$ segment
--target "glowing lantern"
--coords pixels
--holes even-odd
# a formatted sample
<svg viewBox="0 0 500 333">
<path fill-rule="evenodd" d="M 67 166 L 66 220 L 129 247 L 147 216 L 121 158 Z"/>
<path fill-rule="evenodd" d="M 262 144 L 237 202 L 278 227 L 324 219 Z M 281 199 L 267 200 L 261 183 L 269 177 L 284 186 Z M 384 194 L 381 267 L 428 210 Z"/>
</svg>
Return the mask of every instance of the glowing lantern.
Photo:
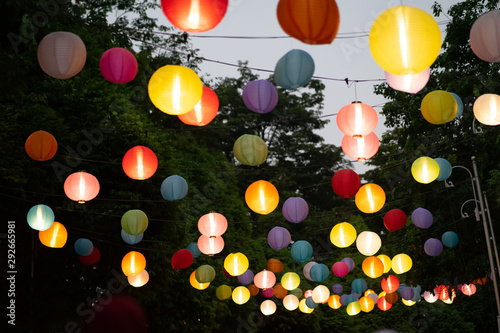
<svg viewBox="0 0 500 333">
<path fill-rule="evenodd" d="M 338 284 L 336 284 L 332 286 L 332 291 L 337 294 L 338 294 L 342 293 L 343 289 L 342 285 Z"/>
<path fill-rule="evenodd" d="M 354 196 L 358 191 L 361 185 L 360 178 L 358 174 L 354 171 L 349 169 L 341 169 L 336 172 L 332 178 L 332 188 L 336 194 L 343 198 L 350 198 Z"/>
<path fill-rule="evenodd" d="M 182 122 L 188 125 L 199 126 L 204 126 L 208 124 L 216 117 L 219 107 L 219 100 L 217 96 L 213 90 L 203 85 L 203 90 L 201 99 L 194 107 L 191 111 L 177 116 Z"/>
<path fill-rule="evenodd" d="M 331 44 L 338 32 L 340 20 L 338 7 L 335 1 L 327 0 L 316 1 L 300 0 L 280 0 L 277 9 L 277 17 L 280 25 L 284 32 L 290 36 L 299 40 L 307 44 Z"/>
<path fill-rule="evenodd" d="M 226 232 L 227 228 L 227 224 L 228 226 L 227 219 L 221 214 L 212 212 L 202 216 L 198 221 L 198 229 L 201 234 L 211 237 L 212 236 L 220 236 Z"/>
<path fill-rule="evenodd" d="M 340 248 L 345 248 L 351 245 L 356 239 L 357 233 L 354 227 L 350 223 L 346 222 L 342 222 L 335 225 L 332 229 L 330 235 L 331 243 Z"/>
<path fill-rule="evenodd" d="M 188 185 L 185 179 L 178 175 L 173 175 L 164 179 L 161 185 L 161 193 L 163 198 L 168 201 L 172 201 L 179 200 L 183 198 L 187 195 L 188 191 Z"/>
<path fill-rule="evenodd" d="M 251 184 L 247 189 L 245 193 L 245 200 L 249 208 L 253 211 L 259 214 L 266 215 L 270 213 L 275 210 L 279 203 L 279 195 L 277 190 L 275 186 L 269 182 L 264 180 L 260 180 Z"/>
<path fill-rule="evenodd" d="M 276 281 L 276 278 L 274 273 L 270 271 L 267 270 L 263 270 L 255 275 L 254 280 L 254 285 L 261 289 L 266 289 L 271 288 L 275 285 Z"/>
<path fill-rule="evenodd" d="M 237 276 L 243 274 L 247 270 L 249 266 L 249 262 L 246 256 L 239 252 L 237 253 L 231 253 L 225 258 L 224 263 L 224 267 L 228 273 L 232 275 L 233 276 Z"/>
<path fill-rule="evenodd" d="M 146 214 L 142 211 L 137 209 L 127 211 L 122 217 L 121 220 L 121 227 L 127 234 L 132 235 L 138 235 L 142 233 L 147 229 L 148 225 L 148 218 Z"/>
<path fill-rule="evenodd" d="M 289 291 L 296 289 L 300 284 L 300 279 L 299 275 L 293 272 L 287 272 L 282 276 L 281 281 L 281 285 L 287 290 L 291 290 Z"/>
<path fill-rule="evenodd" d="M 149 280 L 149 276 L 148 272 L 144 269 L 143 271 L 136 275 L 126 277 L 130 285 L 134 287 L 141 287 L 145 285 Z"/>
<path fill-rule="evenodd" d="M 310 275 L 310 271 L 313 266 L 317 264 L 316 262 L 312 261 L 306 264 L 303 269 L 303 273 L 304 277 L 308 280 L 313 281 L 313 280 Z"/>
<path fill-rule="evenodd" d="M 190 281 L 191 286 L 199 290 L 203 290 L 209 287 L 210 283 L 211 282 L 205 283 L 201 283 L 196 280 L 195 273 L 197 271 L 193 271 L 191 274 L 189 279 Z"/>
<path fill-rule="evenodd" d="M 385 297 L 385 301 L 390 304 L 395 304 L 399 298 L 397 293 L 395 292 L 393 293 L 388 293 L 383 297 Z"/>
<path fill-rule="evenodd" d="M 392 258 L 392 270 L 397 274 L 402 274 L 410 270 L 412 266 L 412 259 L 407 255 L 403 253 L 397 255 Z"/>
<path fill-rule="evenodd" d="M 473 107 L 473 111 L 476 118 L 479 122 L 485 125 L 495 126 L 500 124 L 500 95 L 494 94 L 484 94 L 479 97 L 475 100 Z"/>
<path fill-rule="evenodd" d="M 266 300 L 262 302 L 260 306 L 260 309 L 263 314 L 267 316 L 271 315 L 275 313 L 277 307 L 275 303 L 271 300 Z"/>
<path fill-rule="evenodd" d="M 416 302 L 411 300 L 407 300 L 403 298 L 402 301 L 404 305 L 409 306 L 414 306 L 412 305 L 416 304 Z"/>
<path fill-rule="evenodd" d="M 377 278 L 381 276 L 383 274 L 384 270 L 384 266 L 382 262 L 379 258 L 372 256 L 365 258 L 362 264 L 362 269 L 365 274 L 366 275 L 371 278 Z"/>
<path fill-rule="evenodd" d="M 499 34 L 500 28 L 500 10 L 493 10 L 483 14 L 475 21 L 470 30 L 469 41 L 472 50 L 478 58 L 488 62 L 500 62 L 500 38 Z"/>
<path fill-rule="evenodd" d="M 476 287 L 474 284 L 464 284 L 461 289 L 462 293 L 468 296 L 472 296 L 475 292 L 476 293 L 477 288 Z"/>
<path fill-rule="evenodd" d="M 434 160 L 438 163 L 439 167 L 439 172 L 438 176 L 435 180 L 442 181 L 448 179 L 451 175 L 452 171 L 452 167 L 450 163 L 445 159 L 441 158 L 435 158 Z"/>
<path fill-rule="evenodd" d="M 328 304 L 330 308 L 335 309 L 339 309 L 342 305 L 340 301 L 340 296 L 338 295 L 331 295 L 328 300 Z"/>
<path fill-rule="evenodd" d="M 349 268 L 348 265 L 343 262 L 336 262 L 332 267 L 332 271 L 334 275 L 338 277 L 342 277 L 346 276 L 349 272 Z"/>
<path fill-rule="evenodd" d="M 67 79 L 76 75 L 81 71 L 85 64 L 87 54 L 85 45 L 80 37 L 70 32 L 58 31 L 46 35 L 41 41 L 38 47 L 37 54 L 38 61 L 41 68 L 45 73 L 52 77 L 59 79 Z"/>
<path fill-rule="evenodd" d="M 429 80 L 430 76 L 430 68 L 428 68 L 417 74 L 395 75 L 390 73 L 386 71 L 385 76 L 386 80 L 390 87 L 396 90 L 408 93 L 415 94 L 424 88 Z"/>
<path fill-rule="evenodd" d="M 96 264 L 100 259 L 100 253 L 99 249 L 95 246 L 93 246 L 93 249 L 90 255 L 84 256 L 79 255 L 78 257 L 79 261 L 82 265 L 89 266 Z"/>
<path fill-rule="evenodd" d="M 429 238 L 424 244 L 424 251 L 430 256 L 436 256 L 440 255 L 443 249 L 443 245 L 441 241 L 439 239 L 433 238 Z"/>
<path fill-rule="evenodd" d="M 437 125 L 446 123 L 451 121 L 455 118 L 457 111 L 458 106 L 456 100 L 449 92 L 440 90 L 436 90 L 428 93 L 423 99 L 421 103 L 421 112 L 423 116 L 429 123 Z"/>
<path fill-rule="evenodd" d="M 268 270 L 272 271 L 274 273 L 280 273 L 283 269 L 283 263 L 280 261 L 276 259 L 269 259 L 267 265 Z"/>
<path fill-rule="evenodd" d="M 48 247 L 53 248 L 62 248 L 65 244 L 67 240 L 67 236 L 68 236 L 66 228 L 61 223 L 57 222 L 53 222 L 50 228 L 39 232 L 39 238 L 42 244 Z"/>
<path fill-rule="evenodd" d="M 376 304 L 378 300 L 379 296 L 375 293 L 374 292 L 369 294 L 366 296 L 370 298 L 374 301 L 374 304 Z"/>
<path fill-rule="evenodd" d="M 142 253 L 135 251 L 130 251 L 123 257 L 121 265 L 123 273 L 127 276 L 130 276 L 138 274 L 145 269 L 146 265 L 146 259 Z"/>
<path fill-rule="evenodd" d="M 215 270 L 212 266 L 208 265 L 203 265 L 196 269 L 195 274 L 196 280 L 201 283 L 205 283 L 210 282 L 214 279 L 216 274 Z"/>
<path fill-rule="evenodd" d="M 161 2 L 162 10 L 169 21 L 176 27 L 186 32 L 197 33 L 208 31 L 212 29 L 218 25 L 225 15 L 228 5 L 228 0 L 219 0 L 215 1 L 211 0 L 162 0 Z"/>
<path fill-rule="evenodd" d="M 313 290 L 312 294 L 312 298 L 315 303 L 325 303 L 327 302 L 329 297 L 330 297 L 330 291 L 327 286 L 321 285 L 317 285 Z"/>
<path fill-rule="evenodd" d="M 398 209 L 393 209 L 389 211 L 384 215 L 384 225 L 388 231 L 395 231 L 402 228 L 406 225 L 407 220 L 407 216 L 406 215 L 402 210 Z"/>
<path fill-rule="evenodd" d="M 352 316 L 356 315 L 360 313 L 361 309 L 360 303 L 357 301 L 353 302 L 352 302 L 347 305 L 346 311 L 348 314 L 348 315 Z"/>
<path fill-rule="evenodd" d="M 355 263 L 353 259 L 348 257 L 344 258 L 340 261 L 346 263 L 349 269 L 349 273 L 350 272 L 355 268 Z"/>
<path fill-rule="evenodd" d="M 96 197 L 99 192 L 100 188 L 99 183 L 96 177 L 88 173 L 84 172 L 75 172 L 67 177 L 64 183 L 64 189 L 66 196 L 70 199 L 79 203 L 84 203 L 91 200 Z"/>
<path fill-rule="evenodd" d="M 232 295 L 232 288 L 226 285 L 220 285 L 216 290 L 216 297 L 220 300 L 224 300 L 229 299 Z"/>
<path fill-rule="evenodd" d="M 429 303 L 433 303 L 437 301 L 439 299 L 437 295 L 435 295 L 432 293 L 428 291 L 425 291 L 423 296 L 425 300 Z"/>
<path fill-rule="evenodd" d="M 131 235 L 126 232 L 122 229 L 121 232 L 121 237 L 127 244 L 132 245 L 139 243 L 143 238 L 144 234 L 142 233 L 137 234 L 139 235 Z"/>
<path fill-rule="evenodd" d="M 245 165 L 256 166 L 262 164 L 266 161 L 268 153 L 268 148 L 265 142 L 259 137 L 255 135 L 245 134 L 237 139 L 234 144 L 233 148 L 233 152 L 236 159 L 241 163 Z"/>
<path fill-rule="evenodd" d="M 193 262 L 193 256 L 191 252 L 187 249 L 182 249 L 175 252 L 171 259 L 171 264 L 173 269 L 184 269 L 190 267 Z"/>
<path fill-rule="evenodd" d="M 235 303 L 241 305 L 245 303 L 249 300 L 250 296 L 250 292 L 246 287 L 242 286 L 239 286 L 235 288 L 232 293 L 232 298 Z"/>
<path fill-rule="evenodd" d="M 347 135 L 344 136 L 341 143 L 342 149 L 345 155 L 351 158 L 360 162 L 364 162 L 374 156 L 377 152 L 379 148 L 379 140 L 375 133 L 372 133 L 357 139 Z"/>
<path fill-rule="evenodd" d="M 277 283 L 273 288 L 273 294 L 276 298 L 281 299 L 282 299 L 287 295 L 288 291 L 279 283 Z"/>
<path fill-rule="evenodd" d="M 416 226 L 422 229 L 428 229 L 433 223 L 433 217 L 431 212 L 424 208 L 416 208 L 418 209 L 414 210 L 411 216 L 412 223 Z"/>
<path fill-rule="evenodd" d="M 311 308 L 306 305 L 306 299 L 301 299 L 299 303 L 299 310 L 304 313 L 309 314 L 313 312 L 314 310 L 314 308 Z"/>
<path fill-rule="evenodd" d="M 45 161 L 49 160 L 54 156 L 57 151 L 58 146 L 56 140 L 53 135 L 45 131 L 39 130 L 40 131 L 33 132 L 27 139 L 25 143 L 25 150 L 29 157 L 37 161 Z"/>
<path fill-rule="evenodd" d="M 382 280 L 381 285 L 382 289 L 388 294 L 396 292 L 398 290 L 399 286 L 400 285 L 399 280 L 396 276 L 392 275 L 389 275 L 386 280 L 386 278 L 385 278 Z"/>
<path fill-rule="evenodd" d="M 268 236 L 268 245 L 275 250 L 279 250 L 288 246 L 291 240 L 291 236 L 288 230 L 282 227 L 277 226 L 275 227 L 269 231 Z"/>
<path fill-rule="evenodd" d="M 366 256 L 371 256 L 378 252 L 381 246 L 381 241 L 380 236 L 374 232 L 370 231 L 364 231 L 357 236 L 356 243 L 356 247 L 360 253 Z"/>
<path fill-rule="evenodd" d="M 455 247 L 458 243 L 459 239 L 458 240 L 458 236 L 455 232 L 451 231 L 444 232 L 441 238 L 442 243 L 447 247 L 451 248 Z"/>
<path fill-rule="evenodd" d="M 55 218 L 54 213 L 51 208 L 43 204 L 39 204 L 34 206 L 28 211 L 27 216 L 27 221 L 31 228 L 35 230 L 43 231 L 49 229 L 54 222 Z"/>
<path fill-rule="evenodd" d="M 327 279 L 329 275 L 329 271 L 328 267 L 324 264 L 316 264 L 311 267 L 310 271 L 310 275 L 313 281 L 317 282 L 321 282 Z"/>
<path fill-rule="evenodd" d="M 80 238 L 75 241 L 74 246 L 75 252 L 79 255 L 83 256 L 87 256 L 91 254 L 93 250 L 93 243 L 88 239 L 84 238 Z"/>
<path fill-rule="evenodd" d="M 106 80 L 115 83 L 127 83 L 133 80 L 136 76 L 138 69 L 138 64 L 135 57 L 129 50 L 118 47 L 117 47 L 106 50 L 101 57 L 99 65 L 101 73 Z"/>
<path fill-rule="evenodd" d="M 282 210 L 283 215 L 287 221 L 294 223 L 299 223 L 303 221 L 307 217 L 309 210 L 308 204 L 303 198 L 299 197 L 289 197 L 283 205 Z"/>
<path fill-rule="evenodd" d="M 432 16 L 425 11 L 414 7 L 406 6 L 396 6 L 385 11 L 375 20 L 370 31 L 369 40 L 369 44 L 371 53 L 376 62 L 386 71 L 393 74 L 398 75 L 414 74 L 419 73 L 430 67 L 436 59 L 441 49 L 441 33 L 438 25 Z"/>
<path fill-rule="evenodd" d="M 365 213 L 373 213 L 377 212 L 382 209 L 385 203 L 386 197 L 384 190 L 377 184 L 370 183 L 362 186 L 355 196 L 355 204 L 359 210 Z"/>
<path fill-rule="evenodd" d="M 158 165 L 158 160 L 156 156 L 152 150 L 146 147 L 142 146 L 135 146 L 127 151 L 123 158 L 122 163 L 122 167 L 126 175 L 131 178 L 137 180 L 144 180 L 149 178 L 154 175 L 157 169 Z"/>
<path fill-rule="evenodd" d="M 297 241 L 292 245 L 291 250 L 291 252 L 292 258 L 298 262 L 304 262 L 308 260 L 312 257 L 313 251 L 313 249 L 310 243 L 306 241 L 302 240 L 298 241 Z"/>
<path fill-rule="evenodd" d="M 307 298 L 312 297 L 312 290 L 306 290 L 304 293 L 304 298 Z"/>
<path fill-rule="evenodd" d="M 356 101 L 341 108 L 337 115 L 337 125 L 341 132 L 348 136 L 359 139 L 373 132 L 378 124 L 378 113 L 370 106 L 361 102 Z"/>
<path fill-rule="evenodd" d="M 360 310 L 366 313 L 372 311 L 375 305 L 375 301 L 370 297 L 366 296 L 362 297 L 358 301 L 360 305 Z"/>
<path fill-rule="evenodd" d="M 411 168 L 411 172 L 415 180 L 420 183 L 427 184 L 437 179 L 439 175 L 440 170 L 439 165 L 435 160 L 429 157 L 420 157 L 414 161 Z"/>
<path fill-rule="evenodd" d="M 270 82 L 262 79 L 253 81 L 247 83 L 242 92 L 242 96 L 244 103 L 248 109 L 257 113 L 263 114 L 272 111 L 277 104 L 278 100 L 278 93 L 274 85 Z"/>
<path fill-rule="evenodd" d="M 307 52 L 297 49 L 293 49 L 280 58 L 275 67 L 274 76 L 274 80 L 277 85 L 285 89 L 294 90 L 300 87 L 307 85 L 312 78 L 315 68 L 314 60 Z"/>
<path fill-rule="evenodd" d="M 247 287 L 251 295 L 251 296 L 255 296 L 259 294 L 260 289 L 253 284 L 251 284 Z"/>
<path fill-rule="evenodd" d="M 221 252 L 223 250 L 224 246 L 224 241 L 222 237 L 221 236 L 215 237 L 210 237 L 205 235 L 201 235 L 198 240 L 197 244 L 199 249 L 201 253 L 211 256 Z"/>
<path fill-rule="evenodd" d="M 200 254 L 201 256 L 201 251 L 200 251 L 196 242 L 194 242 L 187 245 L 189 246 L 185 247 L 192 253 L 193 257 L 193 258 L 197 258 Z"/>
<path fill-rule="evenodd" d="M 379 298 L 377 302 L 377 306 L 380 310 L 384 311 L 388 311 L 392 306 L 392 304 L 391 304 L 386 301 L 385 296 L 383 296 Z"/>
<path fill-rule="evenodd" d="M 288 295 L 284 297 L 283 301 L 283 305 L 287 310 L 292 311 L 296 309 L 299 305 L 299 299 L 294 295 Z"/>
<path fill-rule="evenodd" d="M 415 291 L 414 290 L 412 287 L 408 287 L 408 286 L 402 289 L 400 293 L 401 293 L 401 295 L 402 299 L 407 300 L 412 300 L 414 296 Z"/>
<path fill-rule="evenodd" d="M 186 67 L 177 65 L 167 65 L 158 69 L 151 77 L 148 84 L 148 91 L 150 99 L 155 106 L 163 112 L 172 115 L 178 115 L 186 113 L 192 110 L 202 97 L 203 87 L 201 80 L 197 74 L 192 70 Z"/>
<path fill-rule="evenodd" d="M 367 284 L 365 280 L 360 278 L 352 281 L 351 286 L 352 289 L 355 293 L 360 294 L 361 294 L 367 290 Z"/>
<path fill-rule="evenodd" d="M 254 274 L 251 270 L 247 269 L 243 274 L 238 275 L 238 277 L 237 278 L 240 283 L 244 285 L 247 285 L 252 283 L 254 278 Z"/>
</svg>

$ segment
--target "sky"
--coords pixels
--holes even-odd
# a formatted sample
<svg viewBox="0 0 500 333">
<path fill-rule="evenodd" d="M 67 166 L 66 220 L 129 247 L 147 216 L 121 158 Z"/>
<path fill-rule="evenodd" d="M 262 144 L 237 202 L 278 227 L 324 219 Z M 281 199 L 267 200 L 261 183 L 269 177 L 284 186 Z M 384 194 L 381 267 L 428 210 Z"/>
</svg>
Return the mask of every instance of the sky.
<svg viewBox="0 0 500 333">
<path fill-rule="evenodd" d="M 239 60 L 248 62 L 248 67 L 273 71 L 278 60 L 291 49 L 300 49 L 309 53 L 315 61 L 315 76 L 341 80 L 321 80 L 325 85 L 325 105 L 323 113 L 330 121 L 323 130 L 317 132 L 329 143 L 340 147 L 343 136 L 337 126 L 335 116 L 328 116 L 336 113 L 345 105 L 357 100 L 374 107 L 378 113 L 385 102 L 384 98 L 373 93 L 374 85 L 382 83 L 378 81 L 352 83 L 357 80 L 385 80 L 384 71 L 375 61 L 371 55 L 368 42 L 368 34 L 375 19 L 384 11 L 394 6 L 405 5 L 420 8 L 432 14 L 433 0 L 349 0 L 337 1 L 340 15 L 340 26 L 337 36 L 331 44 L 321 45 L 309 45 L 291 37 L 287 38 L 271 39 L 213 38 L 214 36 L 249 37 L 287 36 L 280 26 L 276 14 L 278 0 L 230 0 L 226 14 L 220 23 L 213 29 L 204 33 L 190 34 L 190 40 L 194 47 L 199 49 L 198 55 L 215 62 L 206 61 L 200 66 L 202 75 L 206 77 L 238 77 L 237 67 L 217 63 L 217 61 L 236 65 Z M 383 116 L 379 115 L 379 122 L 374 132 L 380 138 L 385 129 Z M 444 39 L 445 26 L 448 19 L 445 14 L 436 18 Z M 155 13 L 160 25 L 173 26 L 163 14 L 163 12 Z M 353 162 L 355 171 L 362 173 L 368 169 L 364 162 Z M 457 1 L 440 0 L 444 13 Z M 271 74 L 264 71 L 253 71 L 262 78 L 266 78 Z M 346 85 L 345 78 L 349 79 L 350 84 Z"/>
</svg>

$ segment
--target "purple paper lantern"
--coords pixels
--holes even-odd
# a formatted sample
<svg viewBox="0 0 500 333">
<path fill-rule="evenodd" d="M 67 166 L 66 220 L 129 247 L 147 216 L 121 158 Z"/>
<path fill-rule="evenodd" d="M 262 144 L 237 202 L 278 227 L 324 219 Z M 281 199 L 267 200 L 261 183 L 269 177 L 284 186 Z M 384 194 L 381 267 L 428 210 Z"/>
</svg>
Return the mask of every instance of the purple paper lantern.
<svg viewBox="0 0 500 333">
<path fill-rule="evenodd" d="M 251 270 L 247 269 L 244 273 L 238 276 L 237 278 L 240 283 L 244 285 L 247 285 L 252 283 L 254 279 L 254 274 Z"/>
<path fill-rule="evenodd" d="M 342 285 L 338 284 L 334 284 L 336 285 L 333 285 L 332 289 L 333 293 L 338 294 L 342 293 L 343 289 Z"/>
<path fill-rule="evenodd" d="M 442 242 L 438 239 L 434 238 L 429 238 L 424 244 L 424 251 L 430 256 L 439 256 L 443 250 L 443 246 Z"/>
<path fill-rule="evenodd" d="M 303 198 L 299 197 L 289 197 L 283 205 L 282 210 L 283 215 L 287 221 L 294 223 L 299 223 L 303 221 L 307 217 L 309 210 L 307 202 Z"/>
<path fill-rule="evenodd" d="M 349 270 L 350 273 L 355 267 L 355 263 L 354 260 L 348 257 L 341 259 L 341 262 L 343 262 L 348 266 Z"/>
<path fill-rule="evenodd" d="M 277 104 L 278 100 L 278 93 L 274 85 L 268 81 L 262 79 L 249 82 L 244 88 L 242 95 L 244 103 L 249 109 L 257 113 L 267 113 L 273 110 Z"/>
<path fill-rule="evenodd" d="M 308 280 L 313 281 L 312 276 L 311 278 L 310 272 L 312 267 L 317 264 L 316 262 L 312 261 L 306 264 L 303 269 L 303 273 L 304 277 Z"/>
<path fill-rule="evenodd" d="M 416 226 L 423 229 L 428 229 L 433 223 L 433 217 L 430 211 L 426 209 L 422 208 L 416 208 L 418 209 L 414 210 L 411 216 L 412 223 Z"/>
<path fill-rule="evenodd" d="M 268 289 L 263 289 L 262 292 L 263 295 L 268 298 L 272 297 L 274 295 L 274 291 L 273 288 L 266 288 Z"/>
<path fill-rule="evenodd" d="M 347 305 L 347 296 L 349 295 L 344 294 L 340 296 L 339 300 L 342 305 L 345 306 Z"/>
<path fill-rule="evenodd" d="M 275 250 L 279 250 L 284 248 L 288 246 L 291 241 L 291 236 L 288 230 L 282 227 L 277 226 L 270 230 L 268 234 L 268 245 Z"/>
<path fill-rule="evenodd" d="M 402 289 L 400 293 L 402 298 L 406 300 L 412 300 L 414 297 L 415 292 L 413 287 L 409 287 L 407 286 Z"/>
<path fill-rule="evenodd" d="M 129 50 L 122 48 L 117 47 L 106 50 L 101 57 L 99 65 L 103 77 L 107 80 L 114 83 L 126 83 L 132 81 L 136 76 L 138 69 L 138 64 L 134 55 Z"/>
</svg>

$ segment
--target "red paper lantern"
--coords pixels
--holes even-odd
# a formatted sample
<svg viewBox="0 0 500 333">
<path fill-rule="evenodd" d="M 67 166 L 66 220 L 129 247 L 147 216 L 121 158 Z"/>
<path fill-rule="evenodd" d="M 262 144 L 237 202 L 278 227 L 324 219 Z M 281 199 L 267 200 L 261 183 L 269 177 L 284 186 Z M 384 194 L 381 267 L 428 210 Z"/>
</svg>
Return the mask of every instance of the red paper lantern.
<svg viewBox="0 0 500 333">
<path fill-rule="evenodd" d="M 106 80 L 115 83 L 127 83 L 133 80 L 136 76 L 138 69 L 138 64 L 135 57 L 129 50 L 118 47 L 117 47 L 106 50 L 101 57 L 99 65 L 101 73 Z"/>
<path fill-rule="evenodd" d="M 350 198 L 356 195 L 361 185 L 360 177 L 355 171 L 348 169 L 337 170 L 332 178 L 332 188 L 336 194 L 343 198 Z"/>
<path fill-rule="evenodd" d="M 377 306 L 380 310 L 384 311 L 388 311 L 392 306 L 392 304 L 387 302 L 385 298 L 385 296 L 383 296 L 379 298 L 377 302 Z"/>
<path fill-rule="evenodd" d="M 88 173 L 84 172 L 76 172 L 67 177 L 64 184 L 64 190 L 66 194 L 70 199 L 79 203 L 84 203 L 96 197 L 99 192 L 100 188 L 99 183 L 96 177 Z"/>
<path fill-rule="evenodd" d="M 334 275 L 338 277 L 342 277 L 346 276 L 349 272 L 349 268 L 347 264 L 343 262 L 339 261 L 341 262 L 336 262 L 332 267 L 332 271 Z"/>
<path fill-rule="evenodd" d="M 389 277 L 383 279 L 381 283 L 381 286 L 383 290 L 384 291 L 388 294 L 396 292 L 399 286 L 400 285 L 399 280 L 396 276 L 392 275 L 387 276 Z"/>
<path fill-rule="evenodd" d="M 45 131 L 40 130 L 31 134 L 27 139 L 25 143 L 25 149 L 27 154 L 33 159 L 37 161 L 46 161 L 50 159 L 54 156 L 56 152 L 58 147 L 57 142 L 53 135 Z"/>
<path fill-rule="evenodd" d="M 152 150 L 146 147 L 142 146 L 136 146 L 127 151 L 127 152 L 124 156 L 122 162 L 122 166 L 124 171 L 127 176 L 133 179 L 140 180 L 144 180 L 150 178 L 156 172 L 158 165 L 158 160 L 156 156 Z"/>
<path fill-rule="evenodd" d="M 203 85 L 203 90 L 201 99 L 195 106 L 192 110 L 184 114 L 178 115 L 178 118 L 184 123 L 188 125 L 199 126 L 205 126 L 213 120 L 217 114 L 219 106 L 219 100 L 217 96 L 213 90 Z"/>
<path fill-rule="evenodd" d="M 377 136 L 372 132 L 366 136 L 356 139 L 350 136 L 346 135 L 344 137 L 341 144 L 344 154 L 353 159 L 362 162 L 364 162 L 374 156 L 377 152 L 379 148 L 379 140 Z"/>
<path fill-rule="evenodd" d="M 163 11 L 169 21 L 176 27 L 184 31 L 194 33 L 204 32 L 212 29 L 220 23 L 226 12 L 228 5 L 228 0 L 162 0 L 161 3 Z"/>
<path fill-rule="evenodd" d="M 193 256 L 191 252 L 187 249 L 181 249 L 174 253 L 171 260 L 171 264 L 173 269 L 184 269 L 190 267 L 193 262 Z"/>
<path fill-rule="evenodd" d="M 371 133 L 374 131 L 378 123 L 378 114 L 372 107 L 366 104 L 356 101 L 341 108 L 337 115 L 337 124 L 340 131 L 346 135 L 351 136 L 358 139 Z"/>
<path fill-rule="evenodd" d="M 96 264 L 100 259 L 100 253 L 99 249 L 95 246 L 93 246 L 93 249 L 90 255 L 86 256 L 83 256 L 79 255 L 78 258 L 81 264 L 86 266 L 90 266 Z"/>
<path fill-rule="evenodd" d="M 392 209 L 385 214 L 383 222 L 384 222 L 384 226 L 390 231 L 394 231 L 403 228 L 406 224 L 407 220 L 407 216 L 406 215 L 402 210 L 398 209 Z"/>
</svg>

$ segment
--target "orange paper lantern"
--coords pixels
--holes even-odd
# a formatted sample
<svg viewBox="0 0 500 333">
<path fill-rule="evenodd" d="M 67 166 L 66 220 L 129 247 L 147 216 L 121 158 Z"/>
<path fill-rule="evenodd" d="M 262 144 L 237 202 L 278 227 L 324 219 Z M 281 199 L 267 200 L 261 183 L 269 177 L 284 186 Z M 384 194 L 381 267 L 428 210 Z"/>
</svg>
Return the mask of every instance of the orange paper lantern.
<svg viewBox="0 0 500 333">
<path fill-rule="evenodd" d="M 67 177 L 64 183 L 64 190 L 68 198 L 79 203 L 84 203 L 96 197 L 99 192 L 100 188 L 99 182 L 96 177 L 88 173 L 84 172 L 76 172 Z"/>
<path fill-rule="evenodd" d="M 186 32 L 196 33 L 208 31 L 212 29 L 218 25 L 225 15 L 228 5 L 228 0 L 162 0 L 161 5 L 164 13 L 168 20 L 176 27 Z"/>
<path fill-rule="evenodd" d="M 122 269 L 123 273 L 127 276 L 131 276 L 136 275 L 140 273 L 145 269 L 146 265 L 146 260 L 143 254 L 139 252 L 135 251 L 131 251 L 123 257 L 121 265 L 122 265 Z"/>
<path fill-rule="evenodd" d="M 263 180 L 259 180 L 251 184 L 247 189 L 245 193 L 245 200 L 250 209 L 255 212 L 259 214 L 266 215 L 270 213 L 275 210 L 279 203 L 279 195 L 277 190 L 275 186 L 269 182 Z"/>
<path fill-rule="evenodd" d="M 280 260 L 274 259 L 269 259 L 267 266 L 268 270 L 272 271 L 274 273 L 280 273 L 282 270 L 283 272 L 283 264 Z"/>
<path fill-rule="evenodd" d="M 357 193 L 355 197 L 355 204 L 359 210 L 365 213 L 375 213 L 382 209 L 384 205 L 386 200 L 386 196 L 384 190 L 378 185 L 373 183 L 369 183 L 362 186 Z"/>
<path fill-rule="evenodd" d="M 213 120 L 217 114 L 219 106 L 219 100 L 217 96 L 213 90 L 203 85 L 203 90 L 201 100 L 196 104 L 192 110 L 184 114 L 178 115 L 178 118 L 184 123 L 188 125 L 199 126 L 205 126 Z"/>
<path fill-rule="evenodd" d="M 25 143 L 25 149 L 27 154 L 33 159 L 39 161 L 46 161 L 50 159 L 54 156 L 56 152 L 58 147 L 57 142 L 53 135 L 44 131 L 40 130 L 31 134 L 27 139 Z"/>
<path fill-rule="evenodd" d="M 123 158 L 122 162 L 122 166 L 124 171 L 127 176 L 133 179 L 140 180 L 144 180 L 149 178 L 156 172 L 158 165 L 158 161 L 156 156 L 152 150 L 146 147 L 142 146 L 135 146 L 126 152 Z"/>
<path fill-rule="evenodd" d="M 381 260 L 378 258 L 374 256 L 370 256 L 365 259 L 362 264 L 362 269 L 363 271 L 368 277 L 373 278 L 377 278 L 381 276 L 383 274 L 384 270 L 384 266 Z"/>
<path fill-rule="evenodd" d="M 62 248 L 65 244 L 67 240 L 67 236 L 68 236 L 66 228 L 61 223 L 57 222 L 53 222 L 52 226 L 48 229 L 39 232 L 39 238 L 42 244 L 48 247 L 55 248 Z"/>
</svg>

